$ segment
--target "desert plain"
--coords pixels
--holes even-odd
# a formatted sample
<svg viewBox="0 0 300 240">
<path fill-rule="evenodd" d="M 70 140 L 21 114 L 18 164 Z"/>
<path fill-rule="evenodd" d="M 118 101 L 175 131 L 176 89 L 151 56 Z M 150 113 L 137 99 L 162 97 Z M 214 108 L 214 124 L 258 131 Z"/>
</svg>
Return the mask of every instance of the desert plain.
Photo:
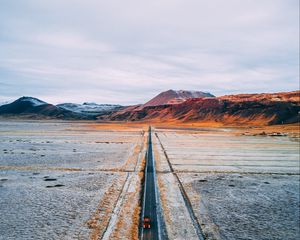
<svg viewBox="0 0 300 240">
<path fill-rule="evenodd" d="M 140 221 L 141 203 L 148 132 L 148 123 L 107 123 L 82 121 L 36 120 L 0 120 L 0 239 L 139 239 L 141 225 Z M 160 201 L 166 239 L 199 239 L 199 232 L 206 239 L 300 239 L 299 220 L 299 130 L 297 125 L 249 128 L 236 127 L 187 125 L 161 124 L 152 124 L 152 139 Z"/>
</svg>

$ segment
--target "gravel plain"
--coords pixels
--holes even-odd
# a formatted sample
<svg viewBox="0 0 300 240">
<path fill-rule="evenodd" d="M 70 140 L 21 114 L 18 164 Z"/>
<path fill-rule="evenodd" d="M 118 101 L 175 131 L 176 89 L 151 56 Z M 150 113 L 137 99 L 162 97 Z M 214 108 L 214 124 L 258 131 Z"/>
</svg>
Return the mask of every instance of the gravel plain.
<svg viewBox="0 0 300 240">
<path fill-rule="evenodd" d="M 99 203 L 106 195 L 113 183 L 125 179 L 121 170 L 131 156 L 135 146 L 141 139 L 141 130 L 131 131 L 97 130 L 88 127 L 88 123 L 74 122 L 42 121 L 0 121 L 0 239 L 89 239 L 92 229 L 88 227 L 87 222 L 98 208 Z M 103 204 L 102 209 L 109 212 Z"/>
<path fill-rule="evenodd" d="M 215 131 L 211 129 L 201 131 L 175 130 L 157 129 L 157 135 L 164 148 L 174 172 L 179 178 L 188 196 L 197 219 L 206 239 L 247 239 L 252 240 L 287 239 L 292 240 L 300 238 L 299 221 L 299 179 L 299 139 L 284 137 L 256 136 L 241 136 L 232 134 L 227 129 Z M 162 178 L 168 175 L 165 163 L 159 161 L 158 166 L 163 169 Z M 164 159 L 164 153 L 160 149 L 158 159 Z M 171 206 L 175 199 L 166 202 Z M 162 190 L 171 194 L 171 190 Z M 171 210 L 177 212 L 176 207 Z M 171 214 L 176 216 L 176 212 Z"/>
<path fill-rule="evenodd" d="M 130 130 L 119 128 L 96 129 L 83 122 L 43 121 L 0 121 L 0 239 L 95 239 L 107 229 L 102 224 L 112 224 L 105 236 L 112 239 L 129 238 L 134 235 L 137 240 L 140 183 L 142 176 L 139 172 L 142 168 L 146 143 L 141 126 Z M 183 197 L 179 180 L 187 195 L 194 213 L 206 239 L 299 239 L 299 139 L 286 137 L 254 136 L 244 136 L 232 134 L 230 129 L 155 129 L 153 136 L 154 151 L 163 210 L 169 239 L 197 239 L 188 203 Z M 134 225 L 126 226 L 123 231 L 118 231 L 118 227 L 129 222 Z M 114 206 L 118 207 L 113 211 Z"/>
</svg>

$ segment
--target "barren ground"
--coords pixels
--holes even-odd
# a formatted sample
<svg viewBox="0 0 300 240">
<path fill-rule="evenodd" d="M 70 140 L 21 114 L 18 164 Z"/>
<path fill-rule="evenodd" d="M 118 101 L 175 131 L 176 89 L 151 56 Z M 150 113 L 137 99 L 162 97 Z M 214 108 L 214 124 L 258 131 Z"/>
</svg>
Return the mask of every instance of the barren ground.
<svg viewBox="0 0 300 240">
<path fill-rule="evenodd" d="M 300 238 L 299 225 L 299 139 L 287 136 L 281 137 L 259 136 L 245 136 L 238 134 L 236 129 L 192 129 L 188 130 L 180 129 L 157 129 L 157 135 L 162 144 L 165 154 L 157 143 L 157 167 L 161 171 L 159 180 L 161 185 L 162 196 L 166 196 L 163 203 L 166 219 L 173 223 L 167 228 L 169 236 L 177 236 L 184 233 L 182 225 L 186 231 L 192 232 L 192 225 L 187 223 L 186 217 L 180 221 L 180 216 L 185 216 L 182 212 L 183 204 L 175 205 L 181 201 L 178 185 L 181 182 L 186 192 L 198 222 L 206 239 L 296 239 Z M 174 170 L 173 174 L 169 173 L 166 157 Z M 176 228 L 172 227 L 178 221 Z M 177 174 L 179 181 L 175 180 Z M 177 194 L 173 193 L 177 188 Z"/>
<path fill-rule="evenodd" d="M 128 239 L 137 239 L 138 231 L 139 200 L 141 173 L 143 161 L 145 136 L 142 128 L 128 128 L 121 126 L 94 128 L 92 124 L 85 122 L 39 121 L 0 121 L 0 201 L 0 239 L 98 239 L 105 235 L 105 239 L 116 239 L 120 233 L 116 233 L 116 228 L 120 221 L 127 221 L 124 230 Z"/>
<path fill-rule="evenodd" d="M 51 121 L 10 121 L 0 120 L 0 239 L 138 239 L 141 187 L 147 142 L 147 123 L 110 123 Z M 163 214 L 169 239 L 199 239 L 199 234 L 203 234 L 207 239 L 300 239 L 299 224 L 299 137 L 298 125 L 290 125 L 263 127 L 225 127 L 215 124 L 213 129 L 206 124 L 195 124 L 179 125 L 173 124 L 156 124 L 152 138 Z M 287 133 L 286 136 L 270 137 L 273 132 Z"/>
</svg>

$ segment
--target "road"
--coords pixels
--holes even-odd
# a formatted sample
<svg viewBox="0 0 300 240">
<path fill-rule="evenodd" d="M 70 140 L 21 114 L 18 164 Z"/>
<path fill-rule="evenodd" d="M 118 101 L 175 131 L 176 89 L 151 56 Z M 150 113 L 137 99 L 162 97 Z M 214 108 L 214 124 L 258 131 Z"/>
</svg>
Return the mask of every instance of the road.
<svg viewBox="0 0 300 240">
<path fill-rule="evenodd" d="M 151 127 L 149 127 L 148 149 L 147 154 L 145 173 L 144 197 L 143 204 L 143 212 L 142 221 L 144 217 L 145 216 L 150 217 L 151 221 L 151 228 L 149 229 L 142 229 L 142 239 L 145 240 L 157 240 L 161 238 L 159 238 L 158 219 L 156 197 L 157 192 L 156 185 L 156 180 L 155 167 L 152 148 Z"/>
</svg>

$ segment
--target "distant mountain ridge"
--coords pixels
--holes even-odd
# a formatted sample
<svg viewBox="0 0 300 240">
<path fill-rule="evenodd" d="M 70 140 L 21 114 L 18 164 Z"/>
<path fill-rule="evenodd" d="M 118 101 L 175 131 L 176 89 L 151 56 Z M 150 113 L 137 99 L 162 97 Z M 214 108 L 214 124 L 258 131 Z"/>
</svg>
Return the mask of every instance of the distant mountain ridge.
<svg viewBox="0 0 300 240">
<path fill-rule="evenodd" d="M 0 107 L 0 111 L 13 114 L 13 113 L 20 114 L 20 113 L 28 111 L 30 109 L 34 108 L 38 106 L 47 105 L 47 103 L 36 98 L 32 97 L 26 97 L 24 96 L 11 103 L 5 104 L 1 106 Z"/>
<path fill-rule="evenodd" d="M 173 90 L 169 90 L 161 93 L 156 96 L 149 101 L 144 104 L 143 107 L 154 106 L 164 105 L 169 104 L 177 104 L 182 103 L 187 100 L 193 98 L 216 97 L 215 96 L 207 92 L 195 91 L 181 90 L 175 91 L 177 90 Z"/>
<path fill-rule="evenodd" d="M 82 115 L 77 114 L 71 111 L 65 110 L 48 103 L 45 102 L 39 99 L 32 97 L 22 97 L 11 103 L 0 106 L 0 115 L 4 115 L 9 116 L 13 115 L 26 116 L 31 118 L 42 117 L 50 118 L 67 119 L 86 119 L 86 117 Z"/>
<path fill-rule="evenodd" d="M 138 107 L 125 109 L 114 113 L 107 117 L 106 120 L 125 121 L 142 121 L 165 122 L 171 121 L 174 122 L 207 122 L 225 124 L 235 124 L 239 125 L 244 124 L 253 124 L 262 125 L 271 124 L 294 123 L 299 122 L 300 104 L 300 91 L 295 91 L 293 92 L 287 92 L 268 94 L 244 94 L 221 96 L 223 97 L 194 98 L 188 99 L 182 103 L 176 104 L 163 105 Z"/>
<path fill-rule="evenodd" d="M 215 97 L 209 93 L 185 91 L 176 91 L 170 90 L 160 94 L 145 104 L 125 107 L 119 105 L 87 103 L 81 104 L 66 103 L 55 106 L 33 97 L 22 97 L 11 103 L 0 106 L 0 115 L 3 116 L 36 119 L 41 119 L 48 118 L 52 119 L 79 120 L 122 121 L 173 122 L 199 122 L 241 125 L 246 124 L 262 125 L 271 124 L 294 123 L 299 122 L 300 104 L 300 91 L 273 93 L 249 94 L 225 95 L 227 96 Z"/>
<path fill-rule="evenodd" d="M 82 104 L 69 103 L 65 103 L 56 105 L 57 107 L 74 112 L 84 114 L 98 115 L 97 114 L 105 112 L 114 110 L 119 109 L 123 106 L 119 105 L 109 104 L 104 104 L 88 103 L 86 102 Z"/>
<path fill-rule="evenodd" d="M 20 98 L 13 102 L 6 104 L 0 106 L 0 115 L 9 116 L 18 116 L 30 118 L 51 118 L 75 120 L 95 120 L 99 116 L 106 114 L 110 114 L 114 111 L 119 110 L 123 107 L 119 105 L 107 104 L 85 103 L 82 104 L 66 103 L 56 105 L 50 104 L 39 99 L 32 97 L 24 97 L 26 96 Z"/>
</svg>

